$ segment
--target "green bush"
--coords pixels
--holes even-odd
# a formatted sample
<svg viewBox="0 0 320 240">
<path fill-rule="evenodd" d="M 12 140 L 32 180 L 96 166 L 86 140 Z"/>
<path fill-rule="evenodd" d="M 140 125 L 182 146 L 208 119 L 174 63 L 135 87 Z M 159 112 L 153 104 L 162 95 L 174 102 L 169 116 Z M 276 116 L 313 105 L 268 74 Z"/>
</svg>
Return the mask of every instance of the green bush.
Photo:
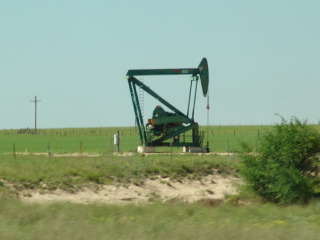
<svg viewBox="0 0 320 240">
<path fill-rule="evenodd" d="M 288 122 L 282 118 L 281 124 L 275 125 L 273 129 L 262 136 L 257 147 L 256 153 L 252 153 L 252 149 L 247 143 L 242 143 L 242 159 L 243 164 L 241 171 L 246 183 L 249 188 L 265 199 L 272 202 L 283 204 L 290 204 L 300 202 L 306 202 L 317 195 L 317 186 L 319 186 L 319 170 L 320 134 L 304 121 L 303 123 L 296 118 L 293 118 Z"/>
</svg>

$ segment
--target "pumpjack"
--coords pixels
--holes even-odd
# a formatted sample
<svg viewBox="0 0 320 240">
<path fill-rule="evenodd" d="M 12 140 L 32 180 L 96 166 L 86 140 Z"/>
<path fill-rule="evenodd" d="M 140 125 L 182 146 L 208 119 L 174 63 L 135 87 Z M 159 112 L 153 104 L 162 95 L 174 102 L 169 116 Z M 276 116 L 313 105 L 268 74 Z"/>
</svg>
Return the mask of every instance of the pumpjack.
<svg viewBox="0 0 320 240">
<path fill-rule="evenodd" d="M 141 145 L 146 147 L 150 146 L 154 147 L 161 146 L 171 146 L 194 147 L 202 147 L 204 136 L 204 132 L 200 132 L 198 123 L 194 119 L 194 114 L 198 81 L 200 77 L 203 95 L 205 98 L 208 92 L 209 78 L 208 63 L 206 58 L 203 58 L 197 68 L 185 68 L 163 69 L 144 69 L 128 70 L 127 75 L 128 82 L 136 120 L 141 143 Z M 136 78 L 136 76 L 146 76 L 149 75 L 191 75 L 191 79 L 187 112 L 186 115 L 152 90 L 141 81 Z M 144 124 L 141 108 L 137 92 L 137 86 L 146 92 L 172 111 L 173 112 L 166 112 L 159 104 L 153 111 L 152 118 L 148 119 L 146 124 Z M 195 83 L 194 94 L 193 109 L 189 116 L 191 97 L 194 83 Z M 191 136 L 185 134 L 191 132 Z"/>
</svg>

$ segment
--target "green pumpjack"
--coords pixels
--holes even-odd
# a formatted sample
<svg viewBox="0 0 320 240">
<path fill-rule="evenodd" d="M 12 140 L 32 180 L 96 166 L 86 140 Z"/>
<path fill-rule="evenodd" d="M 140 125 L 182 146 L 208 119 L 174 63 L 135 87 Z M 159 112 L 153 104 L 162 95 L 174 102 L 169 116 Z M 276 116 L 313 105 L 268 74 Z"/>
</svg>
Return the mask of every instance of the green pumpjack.
<svg viewBox="0 0 320 240">
<path fill-rule="evenodd" d="M 129 70 L 127 73 L 128 82 L 136 120 L 140 138 L 141 146 L 150 146 L 154 147 L 161 146 L 171 146 L 194 147 L 202 147 L 204 136 L 204 132 L 199 132 L 199 125 L 194 120 L 194 113 L 198 79 L 200 77 L 203 95 L 207 96 L 209 80 L 208 64 L 206 59 L 204 57 L 197 68 L 161 69 L 151 69 Z M 135 76 L 155 75 L 182 75 L 190 74 L 192 77 L 190 88 L 187 114 L 185 114 L 172 105 L 147 86 L 142 82 L 138 80 Z M 173 112 L 167 112 L 160 106 L 156 106 L 152 114 L 152 118 L 148 120 L 147 124 L 144 123 L 137 91 L 137 86 L 156 99 Z M 193 81 L 196 85 L 195 88 L 193 108 L 191 116 L 189 118 L 189 111 Z M 191 137 L 185 134 L 191 131 Z"/>
</svg>

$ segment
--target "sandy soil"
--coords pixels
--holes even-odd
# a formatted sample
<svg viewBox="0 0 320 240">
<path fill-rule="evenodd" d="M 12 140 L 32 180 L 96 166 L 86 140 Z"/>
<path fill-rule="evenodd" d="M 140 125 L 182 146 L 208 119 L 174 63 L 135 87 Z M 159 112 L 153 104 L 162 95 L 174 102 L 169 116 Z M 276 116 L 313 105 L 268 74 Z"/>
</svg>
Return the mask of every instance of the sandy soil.
<svg viewBox="0 0 320 240">
<path fill-rule="evenodd" d="M 146 180 L 143 185 L 139 186 L 131 185 L 127 187 L 123 186 L 105 185 L 100 188 L 100 190 L 95 191 L 91 189 L 85 189 L 79 192 L 73 194 L 62 190 L 58 190 L 50 192 L 45 192 L 26 190 L 19 193 L 20 197 L 24 202 L 33 203 L 41 203 L 68 202 L 82 204 L 96 203 L 109 204 L 126 204 L 130 203 L 141 204 L 159 200 L 163 202 L 169 201 L 180 200 L 186 202 L 194 202 L 206 200 L 214 200 L 223 201 L 226 195 L 231 195 L 236 193 L 235 184 L 239 183 L 239 179 L 234 177 L 224 177 L 216 175 L 206 177 L 200 181 L 193 181 L 185 180 L 184 182 L 170 181 L 167 179 Z"/>
</svg>

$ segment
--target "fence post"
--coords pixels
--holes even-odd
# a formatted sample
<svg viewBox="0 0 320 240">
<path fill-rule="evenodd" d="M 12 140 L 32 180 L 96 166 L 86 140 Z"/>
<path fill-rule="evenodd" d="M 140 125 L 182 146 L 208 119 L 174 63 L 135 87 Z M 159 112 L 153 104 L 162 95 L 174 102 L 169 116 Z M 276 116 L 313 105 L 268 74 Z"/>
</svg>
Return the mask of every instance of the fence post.
<svg viewBox="0 0 320 240">
<path fill-rule="evenodd" d="M 49 141 L 47 146 L 48 156 L 48 160 L 50 160 L 50 154 L 51 156 L 50 149 L 50 144 Z"/>
<path fill-rule="evenodd" d="M 13 144 L 13 156 L 15 160 L 16 158 L 16 147 L 14 142 Z"/>
<path fill-rule="evenodd" d="M 113 140 L 114 139 L 110 138 L 110 144 L 111 142 L 110 147 L 111 160 L 112 158 L 113 160 Z"/>
<path fill-rule="evenodd" d="M 229 140 L 227 140 L 227 147 L 228 159 L 229 159 L 230 145 Z"/>
<path fill-rule="evenodd" d="M 82 141 L 80 141 L 80 154 L 82 155 L 83 154 L 83 150 Z"/>
<path fill-rule="evenodd" d="M 118 154 L 120 150 L 120 133 L 118 129 L 116 136 L 115 137 L 115 142 L 117 149 Z"/>
</svg>

